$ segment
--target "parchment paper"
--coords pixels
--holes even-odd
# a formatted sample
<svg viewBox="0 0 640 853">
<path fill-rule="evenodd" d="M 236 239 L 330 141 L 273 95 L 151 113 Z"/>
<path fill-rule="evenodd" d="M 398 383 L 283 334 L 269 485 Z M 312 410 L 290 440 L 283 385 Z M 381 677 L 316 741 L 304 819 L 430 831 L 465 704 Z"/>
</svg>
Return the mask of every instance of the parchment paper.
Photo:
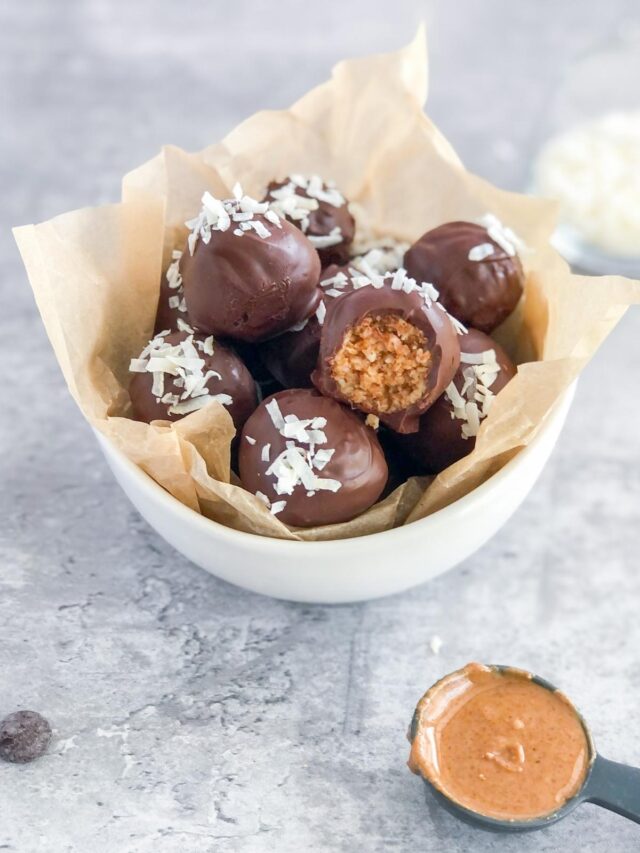
<svg viewBox="0 0 640 853">
<path fill-rule="evenodd" d="M 287 111 L 261 111 L 242 123 L 221 142 L 193 155 L 168 145 L 155 158 L 123 178 L 122 204 L 71 212 L 44 223 L 15 229 L 15 234 L 45 326 L 72 395 L 89 422 L 179 501 L 223 524 L 255 534 L 294 539 L 332 539 L 360 536 L 417 520 L 463 496 L 490 476 L 533 438 L 558 397 L 569 386 L 631 303 L 640 301 L 640 283 L 617 277 L 575 277 L 548 242 L 555 223 L 555 204 L 501 191 L 465 171 L 449 144 L 422 111 L 427 92 L 427 65 L 424 32 L 420 30 L 413 42 L 399 52 L 339 63 L 328 82 L 310 91 Z M 229 466 L 229 447 L 234 431 L 229 414 L 216 402 L 172 425 L 159 421 L 149 425 L 128 420 L 128 365 L 151 337 L 160 282 L 173 248 L 183 248 L 187 232 L 183 222 L 197 213 L 204 189 L 225 198 L 237 180 L 249 194 L 260 197 L 269 181 L 292 172 L 315 173 L 334 180 L 350 201 L 361 231 L 411 242 L 427 230 L 451 219 L 473 219 L 490 211 L 516 231 L 530 249 L 522 256 L 528 278 L 523 303 L 497 334 L 519 365 L 518 374 L 499 395 L 481 429 L 474 452 L 433 480 L 413 478 L 354 521 L 307 530 L 289 529 L 240 486 Z"/>
</svg>

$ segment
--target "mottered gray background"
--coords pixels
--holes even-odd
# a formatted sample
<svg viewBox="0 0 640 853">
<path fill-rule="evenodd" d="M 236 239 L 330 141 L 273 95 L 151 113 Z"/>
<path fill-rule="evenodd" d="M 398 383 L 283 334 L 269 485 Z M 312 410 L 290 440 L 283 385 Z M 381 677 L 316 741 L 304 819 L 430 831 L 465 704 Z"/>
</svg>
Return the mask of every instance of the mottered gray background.
<svg viewBox="0 0 640 853">
<path fill-rule="evenodd" d="M 396 48 L 408 41 L 421 17 L 429 25 L 431 81 L 428 109 L 470 168 L 506 188 L 524 188 L 550 103 L 576 58 L 617 33 L 640 26 L 637 1 L 489 0 L 297 3 L 292 0 L 187 4 L 165 0 L 4 0 L 0 8 L 1 349 L 4 379 L 0 428 L 0 716 L 25 706 L 45 713 L 57 730 L 49 756 L 31 766 L 0 765 L 0 849 L 21 853 L 169 853 L 423 850 L 435 853 L 636 851 L 640 846 L 639 828 L 592 806 L 584 806 L 556 828 L 512 839 L 475 833 L 434 806 L 421 783 L 407 772 L 405 732 L 415 701 L 434 679 L 471 659 L 506 662 L 536 670 L 562 686 L 585 711 L 603 754 L 640 765 L 639 569 L 636 542 L 640 511 L 638 348 L 640 313 L 631 311 L 584 374 L 565 431 L 539 483 L 513 519 L 482 551 L 448 574 L 414 591 L 374 603 L 336 607 L 304 606 L 257 597 L 220 582 L 183 560 L 140 520 L 114 482 L 87 427 L 67 393 L 41 326 L 9 227 L 43 219 L 71 208 L 118 200 L 120 176 L 171 142 L 192 150 L 211 143 L 258 107 L 284 107 L 322 79 L 339 58 Z M 429 647 L 435 633 L 445 641 L 438 656 Z"/>
</svg>

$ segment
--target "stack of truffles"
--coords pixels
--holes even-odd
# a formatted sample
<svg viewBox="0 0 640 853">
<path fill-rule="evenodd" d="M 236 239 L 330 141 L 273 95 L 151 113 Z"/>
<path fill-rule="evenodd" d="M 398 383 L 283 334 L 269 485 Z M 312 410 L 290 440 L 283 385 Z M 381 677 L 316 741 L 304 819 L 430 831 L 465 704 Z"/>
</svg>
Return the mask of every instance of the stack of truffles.
<svg viewBox="0 0 640 853">
<path fill-rule="evenodd" d="M 314 176 L 293 175 L 270 183 L 261 202 L 244 194 L 238 184 L 226 201 L 204 193 L 201 212 L 186 224 L 190 230 L 186 245 L 175 252 L 161 285 L 154 337 L 131 363 L 130 396 L 135 419 L 175 421 L 215 400 L 227 409 L 237 429 L 231 456 L 243 485 L 287 525 L 306 527 L 348 521 L 366 510 L 403 478 L 418 474 L 436 474 L 472 451 L 481 424 L 496 395 L 515 374 L 515 365 L 489 334 L 512 313 L 522 295 L 524 279 L 517 236 L 488 213 L 480 222 L 449 222 L 427 232 L 410 247 L 389 239 L 364 240 L 358 233 L 346 199 L 332 183 Z"/>
</svg>

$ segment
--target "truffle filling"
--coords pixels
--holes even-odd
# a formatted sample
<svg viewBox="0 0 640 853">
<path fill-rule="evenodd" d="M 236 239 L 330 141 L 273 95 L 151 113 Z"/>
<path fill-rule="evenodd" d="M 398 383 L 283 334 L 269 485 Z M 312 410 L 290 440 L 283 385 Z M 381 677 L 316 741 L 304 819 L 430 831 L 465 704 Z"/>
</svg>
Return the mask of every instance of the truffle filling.
<svg viewBox="0 0 640 853">
<path fill-rule="evenodd" d="M 341 393 L 354 405 L 381 413 L 391 413 L 403 410 L 418 402 L 425 396 L 431 361 L 431 356 L 425 336 L 419 329 L 399 316 L 391 314 L 376 316 L 368 316 L 348 329 L 341 345 L 331 361 L 331 374 Z"/>
</svg>

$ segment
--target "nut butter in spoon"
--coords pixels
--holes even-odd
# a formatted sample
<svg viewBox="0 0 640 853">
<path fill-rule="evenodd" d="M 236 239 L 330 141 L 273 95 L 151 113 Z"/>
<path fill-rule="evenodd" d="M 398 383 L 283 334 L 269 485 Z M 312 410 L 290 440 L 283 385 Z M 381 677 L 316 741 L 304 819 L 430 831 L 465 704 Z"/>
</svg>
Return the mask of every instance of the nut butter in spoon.
<svg viewBox="0 0 640 853">
<path fill-rule="evenodd" d="M 566 696 L 544 680 L 520 669 L 471 663 L 441 679 L 427 691 L 416 707 L 409 734 L 411 745 L 409 768 L 424 778 L 442 805 L 456 816 L 481 828 L 497 831 L 522 831 L 540 828 L 562 818 L 583 801 L 594 802 L 640 823 L 640 770 L 597 756 L 587 725 Z"/>
</svg>

